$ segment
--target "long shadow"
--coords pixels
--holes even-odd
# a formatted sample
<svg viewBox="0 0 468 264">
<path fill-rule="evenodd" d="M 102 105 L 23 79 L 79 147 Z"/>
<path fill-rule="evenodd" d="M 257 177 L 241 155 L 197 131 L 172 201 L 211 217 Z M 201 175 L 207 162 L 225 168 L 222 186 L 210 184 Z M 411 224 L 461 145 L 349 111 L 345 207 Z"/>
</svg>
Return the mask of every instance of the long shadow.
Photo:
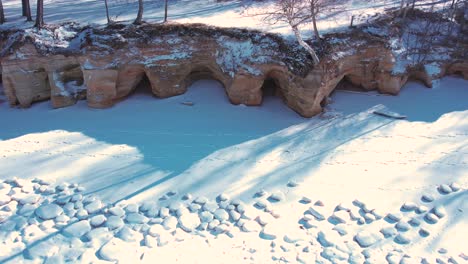
<svg viewBox="0 0 468 264">
<path fill-rule="evenodd" d="M 407 116 L 407 120 L 414 121 L 433 122 L 437 120 L 443 115 L 450 112 L 468 110 L 468 100 L 460 100 L 460 98 L 468 98 L 468 90 L 466 87 L 466 81 L 461 78 L 449 76 L 442 79 L 431 88 L 427 88 L 421 82 L 408 82 L 396 96 L 381 96 L 375 93 L 369 93 L 375 96 L 368 96 L 365 101 L 360 101 L 360 104 L 356 104 L 356 99 L 363 95 L 336 90 L 333 95 L 334 105 L 339 111 L 341 109 L 356 112 L 365 110 L 377 104 L 383 104 L 391 110 Z"/>
<path fill-rule="evenodd" d="M 11 109 L 6 105 L 2 106 L 0 114 L 4 125 L 0 131 L 0 138 L 7 140 L 33 133 L 45 133 L 56 130 L 79 132 L 83 137 L 93 139 L 101 144 L 130 146 L 135 147 L 142 159 L 137 163 L 157 169 L 177 175 L 197 161 L 220 149 L 270 134 L 294 124 L 301 123 L 305 120 L 286 107 L 279 99 L 272 101 L 272 106 L 281 108 L 272 113 L 261 107 L 246 108 L 230 105 L 225 98 L 224 90 L 219 83 L 205 82 L 192 86 L 190 90 L 204 90 L 162 100 L 151 97 L 145 91 L 137 92 L 125 101 L 121 102 L 111 109 L 101 110 L 90 109 L 82 102 L 68 108 L 51 110 L 48 102 L 34 104 L 30 109 Z M 58 163 L 58 158 L 71 154 L 76 155 L 76 167 L 82 157 L 92 158 L 92 153 L 100 150 L 82 146 L 80 142 L 73 140 L 73 148 L 66 148 L 65 154 L 56 153 L 55 148 L 59 150 L 65 149 L 66 145 L 49 145 L 42 149 L 45 153 L 52 152 L 53 156 L 35 155 L 28 163 L 35 162 L 34 169 L 50 162 Z M 100 191 L 121 185 L 135 178 L 151 174 L 150 170 L 134 172 L 137 177 L 132 174 L 111 183 L 94 189 L 93 192 Z M 102 173 L 120 174 L 106 169 L 101 172 L 96 171 L 97 165 L 89 173 L 94 174 L 97 181 L 100 177 L 109 178 Z M 245 121 L 253 118 L 262 119 L 263 126 L 253 126 Z M 192 107 L 181 105 L 186 98 L 196 100 L 196 105 Z M 116 168 L 122 170 L 121 175 L 129 171 L 119 164 Z M 112 155 L 105 160 L 111 167 Z M 60 142 L 60 137 L 51 139 Z M 85 157 L 76 153 L 86 153 Z M 212 110 L 219 109 L 219 113 Z"/>
<path fill-rule="evenodd" d="M 73 2 L 69 1 L 54 1 L 53 4 L 46 2 L 44 5 L 44 18 L 46 23 L 55 23 L 67 21 L 79 21 L 83 23 L 106 23 L 104 1 L 77 1 Z M 234 1 L 227 3 L 219 3 L 214 1 L 212 4 L 200 5 L 194 6 L 193 1 L 174 0 L 176 1 L 169 1 L 169 14 L 171 19 L 187 18 L 193 16 L 209 16 L 225 10 L 241 6 L 241 1 Z M 110 16 L 119 21 L 130 22 L 136 17 L 138 6 L 138 2 L 121 2 L 115 3 L 109 0 L 109 8 Z M 164 9 L 162 1 L 145 1 L 144 20 L 149 21 L 162 21 Z M 5 5 L 5 10 L 7 19 L 7 23 L 1 27 L 8 28 L 11 20 L 16 24 L 24 18 L 16 14 L 21 14 L 21 4 L 15 4 L 13 5 Z M 36 12 L 36 5 L 31 4 L 31 12 L 34 16 Z M 119 18 L 124 16 L 124 20 Z M 96 10 L 102 10 L 98 13 Z"/>
<path fill-rule="evenodd" d="M 274 170 L 260 175 L 253 175 L 252 181 L 256 183 L 248 187 L 246 191 L 235 192 L 244 197 L 266 186 L 276 186 L 279 181 L 285 181 L 284 175 L 299 175 L 303 174 L 302 169 L 310 170 L 315 169 L 330 152 L 351 141 L 381 128 L 393 122 L 388 120 L 370 115 L 374 121 L 362 120 L 362 124 L 350 121 L 350 125 L 354 127 L 354 130 L 349 127 L 331 128 L 326 126 L 334 126 L 327 123 L 315 126 L 309 129 L 297 130 L 296 133 L 285 136 L 281 131 L 269 136 L 255 140 L 256 144 L 251 149 L 244 146 L 247 142 L 240 146 L 240 151 L 246 151 L 247 153 L 238 157 L 234 160 L 229 159 L 230 147 L 224 150 L 220 153 L 214 153 L 212 157 L 208 157 L 193 166 L 181 175 L 189 177 L 191 174 L 198 175 L 197 179 L 190 182 L 189 186 L 179 189 L 183 192 L 211 189 L 209 187 L 217 182 L 220 186 L 225 183 L 234 183 L 239 175 L 249 175 L 253 169 L 257 166 L 262 158 L 268 156 L 271 152 L 279 149 L 292 150 L 305 144 L 309 144 L 313 141 L 318 145 L 310 147 L 317 148 L 316 152 L 308 153 L 297 159 L 290 160 L 285 160 L 278 165 Z M 328 142 L 333 141 L 332 146 L 325 145 L 321 147 L 319 142 Z M 317 141 L 312 140 L 314 133 L 315 128 L 321 130 L 316 134 Z M 341 137 L 335 133 L 341 131 L 345 131 Z M 215 157 L 221 160 L 209 161 Z M 175 185 L 171 188 L 182 188 Z M 360 131 L 356 131 L 356 127 L 359 127 Z M 349 134 L 351 130 L 356 133 Z M 289 172 L 294 168 L 294 173 Z M 203 171 L 203 167 L 208 168 Z M 222 161 L 220 165 L 218 161 Z M 271 161 L 266 160 L 267 163 Z"/>
<path fill-rule="evenodd" d="M 159 185 L 177 176 L 176 174 L 171 174 L 169 175 L 164 177 L 142 188 L 141 188 L 134 192 L 127 195 L 116 201 L 117 204 L 120 201 L 127 200 L 132 198 L 139 194 L 140 194 L 153 188 L 154 187 Z"/>
<path fill-rule="evenodd" d="M 450 197 L 442 200 L 442 205 L 446 208 L 452 205 L 453 206 L 459 205 L 462 208 L 451 208 L 457 212 L 455 216 L 451 215 L 445 216 L 451 218 L 442 226 L 438 227 L 440 231 L 444 233 L 448 233 L 454 226 L 460 222 L 465 221 L 466 223 L 467 215 L 466 211 L 468 208 L 467 204 L 468 198 L 468 190 L 464 190 L 454 194 Z M 440 234 L 440 235 L 434 238 L 431 242 L 432 248 L 436 248 L 433 245 L 440 245 L 441 240 L 444 239 L 444 234 Z M 430 246 L 428 246 L 425 250 L 430 251 Z"/>
<path fill-rule="evenodd" d="M 139 154 L 131 154 L 136 161 L 125 166 L 119 164 L 112 170 L 114 160 L 110 156 L 102 162 L 93 163 L 91 168 L 81 172 L 96 176 L 92 183 L 98 183 L 108 179 L 109 183 L 98 184 L 89 191 L 94 193 L 107 192 L 120 186 L 126 186 L 133 181 L 141 181 L 136 190 L 125 193 L 123 197 L 130 198 L 147 191 L 176 177 L 190 177 L 191 170 L 204 171 L 199 168 L 207 163 L 214 164 L 209 159 L 228 158 L 228 156 L 210 155 L 219 151 L 238 151 L 246 153 L 233 160 L 223 160 L 209 170 L 213 176 L 207 175 L 196 183 L 195 189 L 206 187 L 215 177 L 236 168 L 245 171 L 257 166 L 256 160 L 269 155 L 273 150 L 287 147 L 292 144 L 298 146 L 305 138 L 313 151 L 294 161 L 295 164 L 312 162 L 316 165 L 331 152 L 350 141 L 369 133 L 375 128 L 376 123 L 368 125 L 357 122 L 345 125 L 342 119 L 335 120 L 341 124 L 336 127 L 334 121 L 327 120 L 320 122 L 318 118 L 308 120 L 299 117 L 278 100 L 271 100 L 266 106 L 256 107 L 238 107 L 230 105 L 226 102 L 224 92 L 220 85 L 211 87 L 212 83 L 202 82 L 191 87 L 186 95 L 161 100 L 152 98 L 145 92 L 137 92 L 111 109 L 101 110 L 88 109 L 84 102 L 70 108 L 51 110 L 47 102 L 36 104 L 30 109 L 22 110 L 4 108 L 0 113 L 5 125 L 0 132 L 0 137 L 4 140 L 12 139 L 25 134 L 49 132 L 56 129 L 81 132 L 85 136 L 110 145 L 121 145 L 135 147 Z M 451 87 L 431 90 L 415 84 L 409 84 L 397 97 L 367 96 L 365 101 L 356 98 L 363 95 L 336 93 L 333 99 L 337 106 L 343 106 L 353 116 L 382 102 L 393 110 L 401 111 L 413 121 L 430 121 L 438 115 L 451 111 L 468 109 L 468 104 L 460 100 L 434 107 L 429 99 L 434 98 L 447 100 L 462 96 L 468 92 L 462 88 L 463 80 L 449 78 Z M 44 165 L 58 157 L 45 158 L 40 157 L 33 162 Z M 79 148 L 70 149 L 70 153 L 79 152 L 89 153 L 93 149 Z M 194 108 L 179 104 L 188 99 L 195 101 Z M 324 148 L 317 148 L 317 143 L 335 141 Z M 423 100 L 419 105 L 414 105 L 415 96 Z M 249 145 L 238 145 L 252 141 L 256 146 L 245 148 Z M 449 96 L 445 89 L 451 89 L 454 94 Z M 170 181 L 170 185 L 177 187 L 176 181 Z M 372 118 L 380 123 L 386 119 Z M 264 175 L 264 179 L 279 176 Z M 356 101 L 361 102 L 355 106 L 349 104 Z M 429 112 L 426 104 L 432 105 Z M 202 92 L 189 93 L 198 89 Z M 253 124 L 246 120 L 256 120 Z M 72 175 L 66 179 L 74 179 Z M 412 104 L 407 108 L 406 103 Z M 354 134 L 348 134 L 352 130 Z"/>
<path fill-rule="evenodd" d="M 59 230 L 48 235 L 42 238 L 37 240 L 30 244 L 23 250 L 6 258 L 2 259 L 1 259 L 0 263 L 6 263 L 13 260 L 18 257 L 22 255 L 26 254 L 27 250 L 36 246 L 38 246 L 42 243 L 56 236 L 57 235 L 61 234 L 62 230 L 63 230 L 74 223 L 71 223 L 63 227 Z"/>
</svg>

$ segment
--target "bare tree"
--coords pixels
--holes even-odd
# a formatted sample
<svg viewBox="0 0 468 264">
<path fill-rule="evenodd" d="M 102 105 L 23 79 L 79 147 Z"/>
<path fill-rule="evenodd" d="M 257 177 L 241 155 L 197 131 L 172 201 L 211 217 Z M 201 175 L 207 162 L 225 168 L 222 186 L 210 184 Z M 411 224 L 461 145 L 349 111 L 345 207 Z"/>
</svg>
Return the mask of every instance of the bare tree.
<svg viewBox="0 0 468 264">
<path fill-rule="evenodd" d="M 35 26 L 36 27 L 39 29 L 40 29 L 44 26 L 44 22 L 43 15 L 44 14 L 43 9 L 43 0 L 37 0 L 37 12 Z"/>
<path fill-rule="evenodd" d="M 347 1 L 345 0 L 304 0 L 307 4 L 309 6 L 309 10 L 314 32 L 315 38 L 320 41 L 320 35 L 318 30 L 316 20 L 317 22 L 317 16 L 322 13 L 325 12 L 329 12 L 338 10 L 342 8 L 344 3 Z"/>
<path fill-rule="evenodd" d="M 425 18 L 418 22 L 419 23 L 417 27 L 412 26 L 408 24 L 403 26 L 402 43 L 406 46 L 406 50 L 404 53 L 405 57 L 409 59 L 413 66 L 421 66 L 428 62 L 431 54 L 434 54 L 434 47 L 440 44 L 441 38 L 446 38 L 450 33 L 448 29 L 448 25 L 444 22 L 442 16 L 436 16 L 432 19 Z"/>
<path fill-rule="evenodd" d="M 308 21 L 310 17 L 309 13 L 307 11 L 308 9 L 303 0 L 279 0 L 275 2 L 273 10 L 260 14 L 264 16 L 263 20 L 268 23 L 275 24 L 279 22 L 284 22 L 288 24 L 292 29 L 297 40 L 299 44 L 307 50 L 312 57 L 314 64 L 318 64 L 320 61 L 314 49 L 303 40 L 299 27 L 301 25 Z"/>
<path fill-rule="evenodd" d="M 5 19 L 3 5 L 1 0 L 0 1 L 0 24 L 1 24 L 5 23 Z"/>
<path fill-rule="evenodd" d="M 399 16 L 403 14 L 404 8 L 406 4 L 406 1 L 408 0 L 400 0 L 400 6 L 398 14 Z"/>
<path fill-rule="evenodd" d="M 108 4 L 107 0 L 104 0 L 105 4 L 106 13 L 107 21 L 108 24 L 111 23 L 111 20 L 109 15 Z"/>
<path fill-rule="evenodd" d="M 26 16 L 27 20 L 28 21 L 32 21 L 31 11 L 30 7 L 30 3 L 29 0 L 22 0 L 22 6 L 23 16 Z"/>
<path fill-rule="evenodd" d="M 451 7 L 452 9 L 457 1 L 456 0 L 452 0 L 451 5 L 450 9 Z"/>
<path fill-rule="evenodd" d="M 138 3 L 138 8 L 139 6 L 138 11 L 137 18 L 135 19 L 134 24 L 138 24 L 137 25 L 142 23 L 143 11 L 143 0 L 139 0 Z"/>
<path fill-rule="evenodd" d="M 403 12 L 402 16 L 403 20 L 406 18 L 407 14 L 410 9 L 410 5 L 409 0 L 407 0 L 406 5 L 403 10 Z"/>
<path fill-rule="evenodd" d="M 412 1 L 412 9 L 414 9 L 415 4 L 416 0 L 400 0 L 400 7 L 399 7 L 397 16 L 401 16 L 403 19 L 403 20 L 405 19 L 408 12 L 410 8 L 410 4 Z"/>
<path fill-rule="evenodd" d="M 167 22 L 168 14 L 168 0 L 165 0 L 165 6 L 164 19 L 164 23 Z"/>
<path fill-rule="evenodd" d="M 449 10 L 449 14 L 448 16 L 450 20 L 453 20 L 457 11 L 457 8 L 459 3 L 464 3 L 459 1 L 461 0 L 452 0 Z M 466 4 L 468 8 L 468 5 L 465 1 L 465 6 Z"/>
<path fill-rule="evenodd" d="M 22 16 L 26 16 L 26 8 L 25 4 L 26 0 L 22 0 Z"/>
</svg>

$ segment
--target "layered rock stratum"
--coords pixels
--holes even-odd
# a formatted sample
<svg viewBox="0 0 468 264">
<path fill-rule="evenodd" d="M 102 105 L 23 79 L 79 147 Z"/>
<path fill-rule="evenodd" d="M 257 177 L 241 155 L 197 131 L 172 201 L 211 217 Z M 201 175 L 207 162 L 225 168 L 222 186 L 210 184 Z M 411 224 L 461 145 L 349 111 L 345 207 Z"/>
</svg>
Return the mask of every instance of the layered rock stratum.
<svg viewBox="0 0 468 264">
<path fill-rule="evenodd" d="M 412 43 L 424 43 L 425 32 L 410 31 L 382 20 L 341 33 L 327 34 L 320 43 L 313 43 L 318 49 L 322 61 L 315 66 L 307 52 L 292 39 L 287 39 L 277 35 L 262 32 L 231 28 L 217 28 L 199 24 L 183 25 L 114 25 L 106 27 L 80 27 L 71 23 L 39 30 L 31 29 L 2 32 L 0 60 L 3 86 L 11 106 L 29 107 L 33 102 L 50 99 L 54 109 L 75 104 L 77 100 L 86 99 L 89 107 L 100 108 L 110 107 L 130 94 L 144 78 L 149 80 L 152 93 L 157 97 L 164 98 L 184 94 L 192 82 L 204 78 L 214 79 L 223 84 L 230 102 L 234 104 L 257 105 L 262 104 L 264 84 L 270 82 L 277 89 L 276 94 L 282 97 L 286 105 L 304 117 L 310 117 L 320 113 L 327 100 L 340 81 L 345 80 L 366 90 L 377 90 L 382 93 L 397 94 L 409 79 L 421 80 L 430 88 L 433 80 L 449 74 L 459 74 L 468 80 L 467 44 L 462 36 L 467 34 L 466 30 L 449 21 L 439 22 L 444 26 L 450 26 L 456 32 L 432 42 L 426 50 L 423 46 L 411 47 Z M 405 23 L 417 23 L 419 18 L 415 15 Z M 452 39 L 459 39 L 454 46 Z"/>
</svg>

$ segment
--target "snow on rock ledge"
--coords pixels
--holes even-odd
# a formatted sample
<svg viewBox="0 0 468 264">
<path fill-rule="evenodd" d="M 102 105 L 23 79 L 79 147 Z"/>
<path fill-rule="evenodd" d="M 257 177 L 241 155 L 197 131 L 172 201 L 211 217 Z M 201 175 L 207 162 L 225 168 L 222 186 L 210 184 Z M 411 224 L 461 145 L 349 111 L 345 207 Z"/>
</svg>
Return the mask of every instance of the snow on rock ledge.
<svg viewBox="0 0 468 264">
<path fill-rule="evenodd" d="M 321 112 L 325 100 L 343 78 L 368 90 L 377 90 L 384 93 L 397 94 L 409 78 L 415 78 L 423 81 L 428 86 L 432 86 L 432 79 L 441 77 L 446 74 L 460 74 L 468 79 L 468 62 L 462 59 L 446 58 L 442 61 L 433 61 L 422 67 L 406 67 L 394 73 L 400 62 L 388 40 L 374 36 L 360 28 L 344 36 L 331 35 L 325 40 L 330 46 L 322 52 L 320 65 L 313 66 L 307 52 L 296 43 L 276 35 L 240 29 L 224 29 L 199 25 L 144 25 L 140 26 L 128 26 L 118 25 L 106 28 L 78 28 L 73 26 L 45 29 L 39 32 L 31 30 L 15 32 L 0 42 L 3 85 L 10 104 L 28 108 L 33 102 L 51 98 L 53 108 L 71 106 L 78 100 L 86 98 L 90 107 L 99 108 L 111 107 L 115 102 L 129 95 L 145 77 L 149 80 L 152 92 L 157 97 L 164 98 L 183 94 L 194 80 L 205 78 L 215 79 L 223 84 L 232 104 L 261 105 L 263 97 L 262 86 L 266 80 L 273 80 L 277 88 L 276 93 L 281 95 L 288 106 L 303 116 L 310 117 Z M 49 32 L 67 31 L 56 38 Z"/>
</svg>

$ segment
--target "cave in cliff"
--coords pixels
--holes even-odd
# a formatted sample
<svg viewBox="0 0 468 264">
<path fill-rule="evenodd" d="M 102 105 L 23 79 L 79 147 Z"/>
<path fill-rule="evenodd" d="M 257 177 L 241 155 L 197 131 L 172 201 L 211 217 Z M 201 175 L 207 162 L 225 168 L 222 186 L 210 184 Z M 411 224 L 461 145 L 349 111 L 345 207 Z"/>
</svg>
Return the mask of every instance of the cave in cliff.
<svg viewBox="0 0 468 264">
<path fill-rule="evenodd" d="M 265 99 L 267 97 L 277 97 L 283 99 L 283 95 L 280 87 L 275 79 L 271 78 L 266 78 L 261 88 L 262 92 L 263 99 Z"/>
<path fill-rule="evenodd" d="M 353 84 L 345 75 L 337 85 L 335 89 L 336 90 L 341 90 L 359 92 L 366 92 L 366 90 L 361 86 Z"/>
<path fill-rule="evenodd" d="M 4 96 L 5 95 L 2 81 L 2 76 L 0 73 L 0 96 Z M 3 98 L 0 98 L 0 103 L 1 105 L 4 101 Z"/>
<path fill-rule="evenodd" d="M 153 96 L 151 84 L 146 74 L 143 74 L 143 76 L 140 81 L 136 86 L 134 90 L 128 95 L 130 96 L 135 94 L 144 95 Z"/>
<path fill-rule="evenodd" d="M 463 78 L 464 76 L 462 71 L 460 70 L 456 70 L 458 71 L 454 71 L 452 75 L 456 77 Z"/>
<path fill-rule="evenodd" d="M 332 97 L 336 90 L 342 91 L 361 92 L 368 92 L 362 86 L 356 85 L 351 82 L 345 75 L 339 82 L 336 86 L 334 90 L 331 92 L 329 96 L 324 97 L 320 103 L 320 107 L 324 107 L 330 103 L 330 98 Z"/>
</svg>

